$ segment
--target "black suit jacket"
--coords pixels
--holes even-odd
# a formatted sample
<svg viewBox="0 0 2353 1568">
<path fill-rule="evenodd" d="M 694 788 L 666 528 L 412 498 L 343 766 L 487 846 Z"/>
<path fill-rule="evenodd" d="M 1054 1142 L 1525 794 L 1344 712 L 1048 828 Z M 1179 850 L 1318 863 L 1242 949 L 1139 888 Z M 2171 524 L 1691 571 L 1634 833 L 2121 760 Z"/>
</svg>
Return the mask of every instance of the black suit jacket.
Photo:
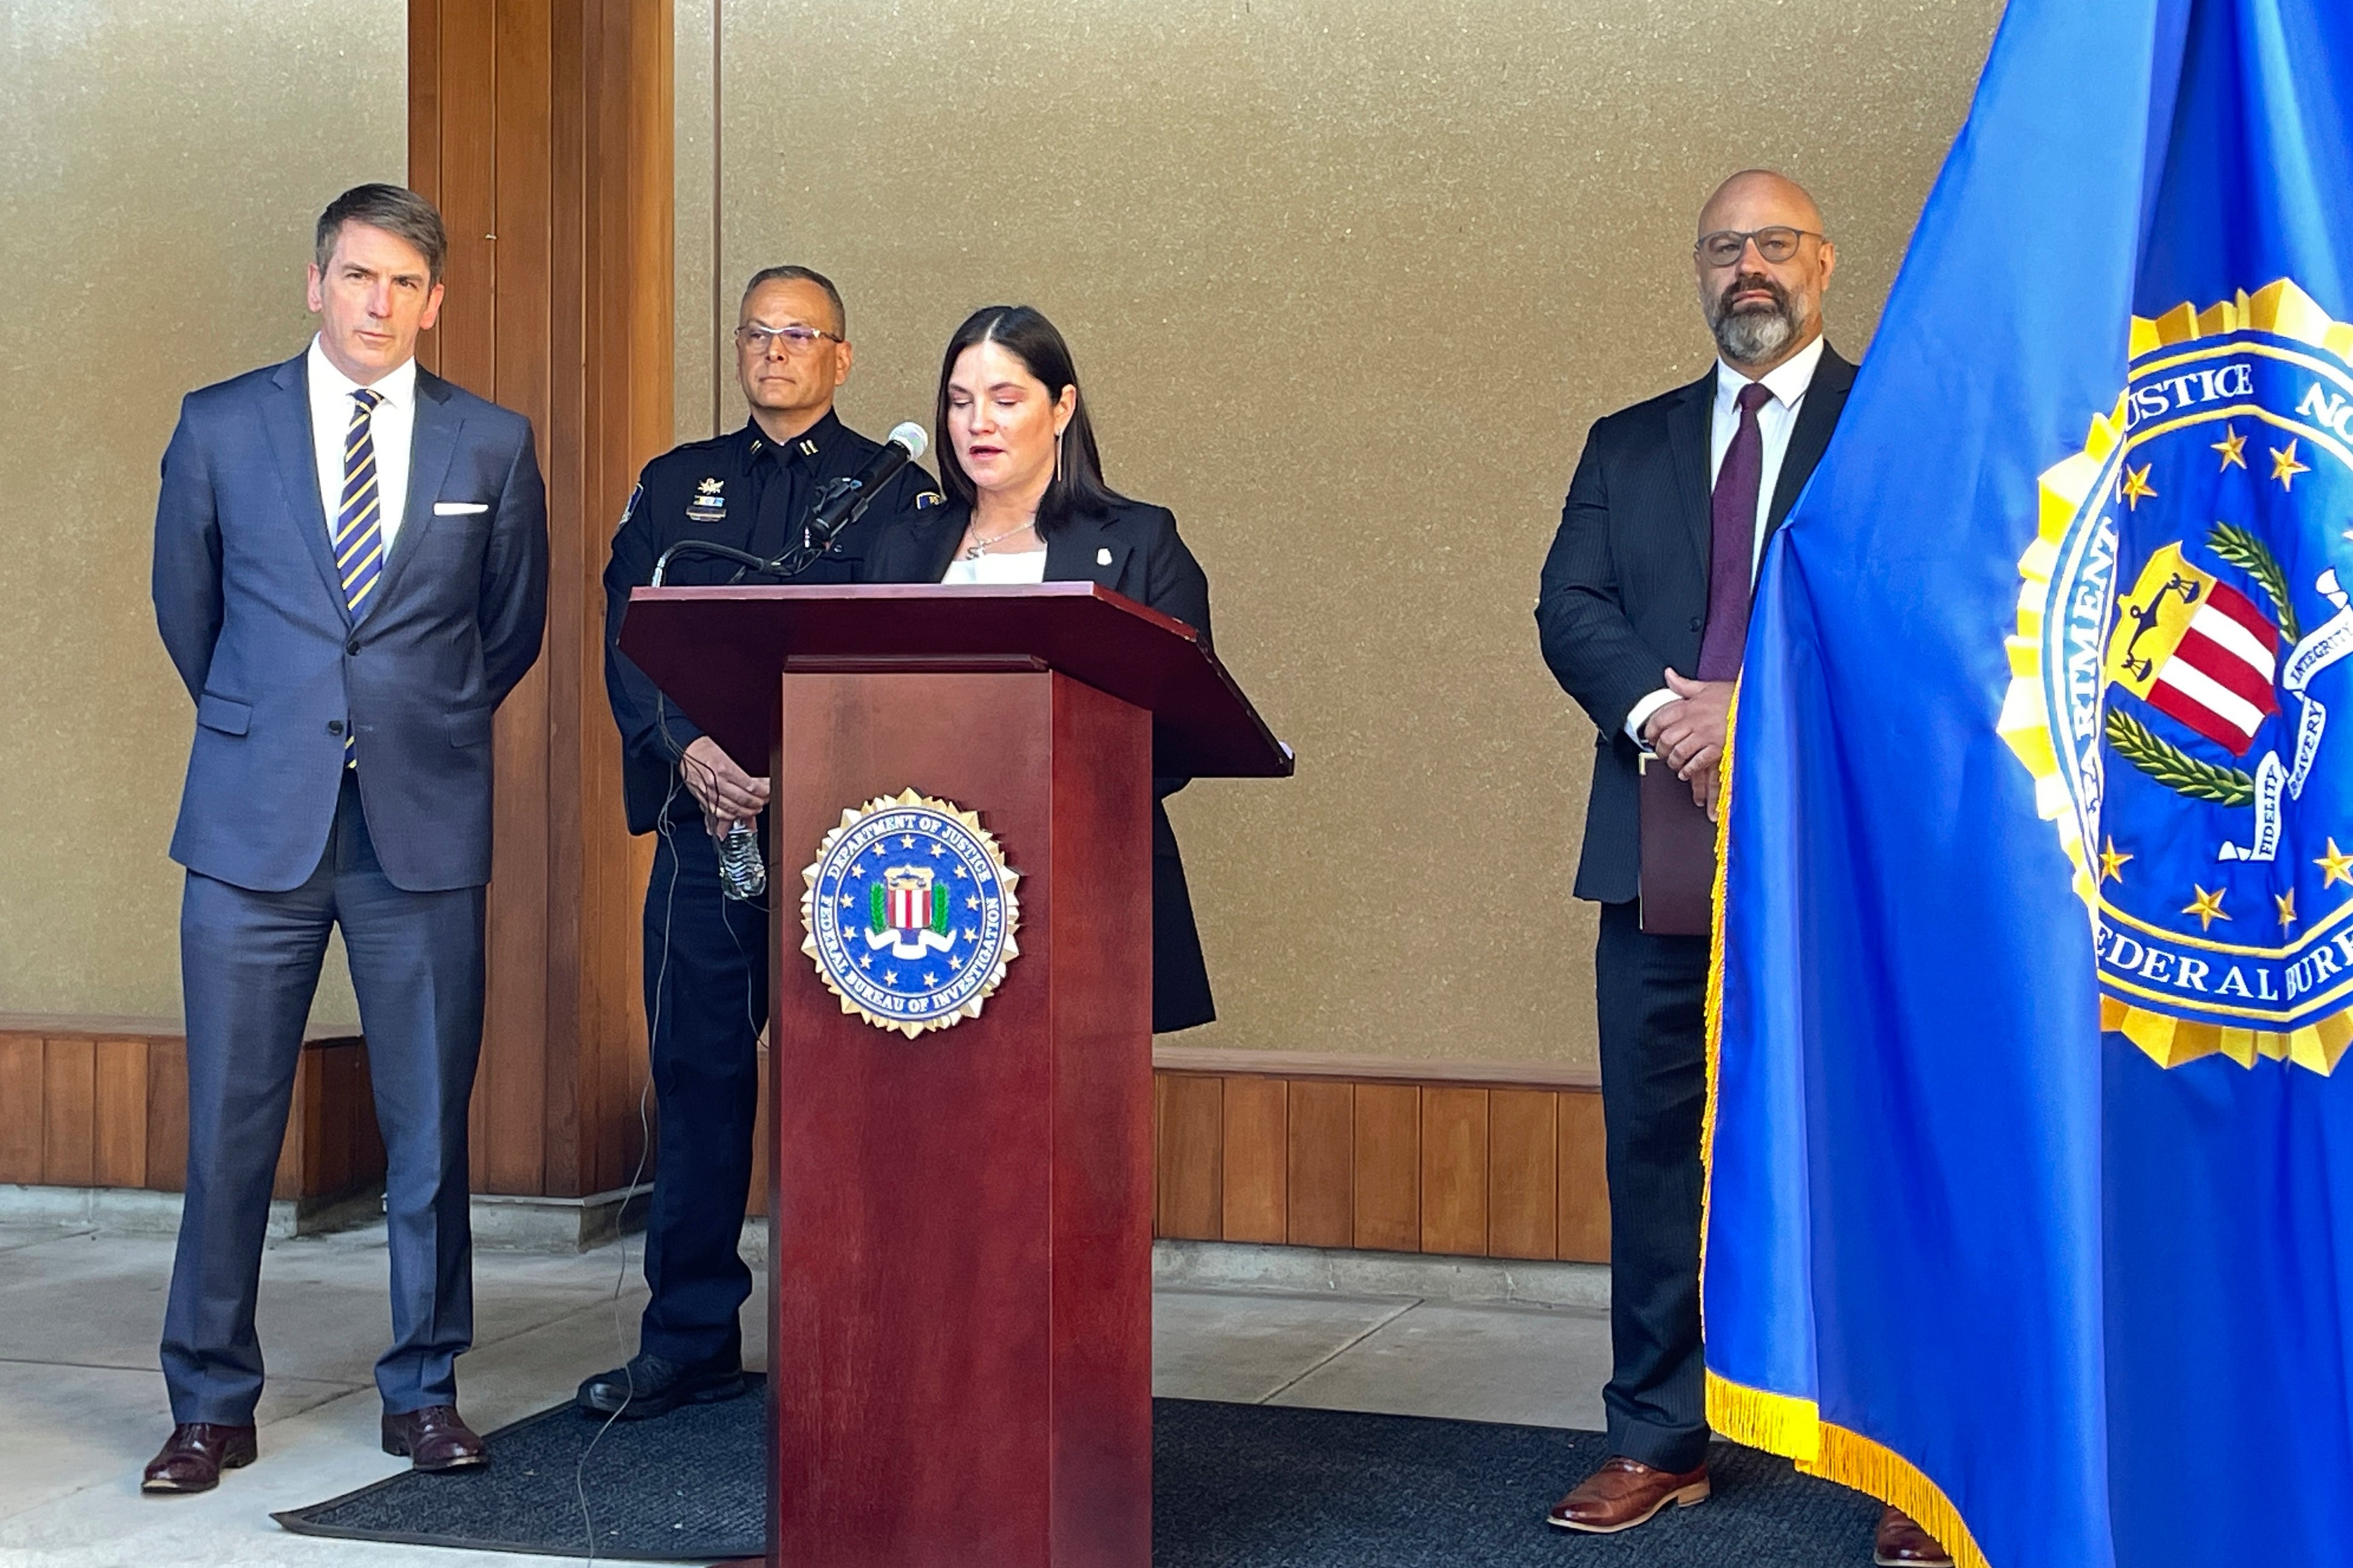
<svg viewBox="0 0 2353 1568">
<path fill-rule="evenodd" d="M 1707 611 L 1711 521 L 1711 423 L 1717 369 L 1692 384 L 1602 418 L 1592 427 L 1567 497 L 1562 521 L 1543 568 L 1536 616 L 1542 652 L 1560 685 L 1584 709 L 1599 730 L 1575 896 L 1605 902 L 1630 901 L 1639 892 L 1638 747 L 1625 733 L 1625 720 L 1639 700 L 1664 687 L 1669 667 L 1685 675 L 1695 668 Z M 1826 448 L 1852 387 L 1856 368 L 1826 346 L 1799 413 L 1767 511 L 1767 540 L 1778 529 Z"/>
<path fill-rule="evenodd" d="M 1046 548 L 1045 581 L 1092 581 L 1195 627 L 1207 646 L 1211 638 L 1207 576 L 1179 536 L 1170 510 L 1124 499 L 1101 516 L 1076 515 L 1050 533 Z M 1154 1030 L 1164 1033 L 1210 1022 L 1216 1015 L 1177 845 L 1160 799 L 1189 782 L 1182 778 L 1156 778 L 1152 818 L 1154 923 Z M 944 576 L 970 521 L 968 507 L 953 500 L 946 505 L 906 512 L 887 524 L 867 550 L 861 581 L 881 583 L 937 583 Z"/>
</svg>

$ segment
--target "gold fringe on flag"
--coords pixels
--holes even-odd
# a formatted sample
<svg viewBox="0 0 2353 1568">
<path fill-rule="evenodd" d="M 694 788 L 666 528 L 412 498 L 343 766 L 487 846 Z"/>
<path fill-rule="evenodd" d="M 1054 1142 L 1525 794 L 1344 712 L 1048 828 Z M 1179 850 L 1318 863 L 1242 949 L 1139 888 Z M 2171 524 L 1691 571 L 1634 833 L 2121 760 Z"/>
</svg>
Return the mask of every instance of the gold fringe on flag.
<svg viewBox="0 0 2353 1568">
<path fill-rule="evenodd" d="M 1953 1559 L 1957 1568 L 1991 1568 L 1958 1510 L 1937 1486 L 1911 1463 L 1885 1447 L 1821 1418 L 1814 1402 L 1746 1387 L 1724 1378 L 1711 1370 L 1706 1375 L 1706 1413 L 1712 1429 L 1733 1441 L 1792 1458 L 1799 1470 L 1864 1492 L 1901 1510 L 1932 1536 Z"/>
<path fill-rule="evenodd" d="M 1911 1463 L 1881 1444 L 1821 1419 L 1815 1401 L 1741 1385 L 1707 1370 L 1705 1413 L 1711 1429 L 1729 1440 L 1792 1459 L 1799 1471 L 1858 1489 L 1902 1510 L 1930 1534 L 1953 1559 L 1957 1568 L 1991 1568 L 1961 1515 L 1939 1487 Z M 1736 728 L 1739 690 L 1736 685 L 1719 769 L 1716 872 L 1709 973 L 1704 1007 L 1706 1089 L 1702 1133 L 1704 1168 L 1701 1264 L 1704 1275 L 1718 1102 L 1727 882 L 1731 853 L 1732 733 Z"/>
</svg>

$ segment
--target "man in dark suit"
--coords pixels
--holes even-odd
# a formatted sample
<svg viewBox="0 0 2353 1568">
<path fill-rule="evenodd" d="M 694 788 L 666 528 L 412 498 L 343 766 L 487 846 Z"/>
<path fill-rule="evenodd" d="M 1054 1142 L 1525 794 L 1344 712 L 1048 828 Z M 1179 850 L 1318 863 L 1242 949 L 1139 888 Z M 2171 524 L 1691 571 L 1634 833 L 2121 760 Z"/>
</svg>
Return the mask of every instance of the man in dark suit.
<svg viewBox="0 0 2353 1568">
<path fill-rule="evenodd" d="M 643 921 L 645 987 L 660 1156 L 648 1222 L 646 1271 L 650 1292 L 635 1358 L 582 1382 L 575 1401 L 586 1414 L 637 1419 L 744 1393 L 739 1313 L 753 1283 L 737 1249 L 747 1202 L 758 1079 L 757 1043 L 768 1012 L 768 900 L 725 897 L 717 845 L 733 823 L 762 825 L 769 795 L 765 758 L 733 759 L 688 719 L 617 647 L 631 589 L 649 583 L 657 562 L 670 547 L 696 540 L 772 560 L 812 544 L 806 523 L 821 490 L 859 473 L 881 447 L 840 421 L 833 403 L 854 362 L 842 300 L 830 279 L 802 266 L 764 268 L 746 283 L 732 348 L 750 416 L 737 431 L 678 447 L 647 464 L 616 534 L 607 572 L 607 687 L 622 742 L 625 804 L 631 833 L 658 835 Z M 883 483 L 861 516 L 792 579 L 801 584 L 853 582 L 881 519 L 940 499 L 927 473 L 911 463 Z M 681 551 L 665 574 L 666 584 L 720 584 L 746 575 L 734 561 Z"/>
<path fill-rule="evenodd" d="M 303 354 L 189 395 L 163 462 L 152 588 L 161 637 L 196 707 L 196 727 L 171 855 L 186 868 L 181 930 L 189 1090 L 185 1205 L 161 1350 L 175 1427 L 142 1481 L 148 1492 L 201 1491 L 255 1456 L 254 1413 L 264 1374 L 253 1315 L 269 1201 L 304 1026 L 332 926 L 343 932 L 385 1141 L 393 1344 L 376 1363 L 384 1447 L 430 1471 L 485 1463 L 485 1449 L 457 1413 L 454 1362 L 472 1340 L 467 1115 L 483 1021 L 484 888 L 491 871 L 492 712 L 538 658 L 548 564 L 543 488 L 528 421 L 418 370 L 414 343 L 438 315 L 446 240 L 438 214 L 414 192 L 376 184 L 344 192 L 320 217 L 307 290 L 321 330 Z"/>
<path fill-rule="evenodd" d="M 1547 665 L 1599 730 L 1576 895 L 1602 904 L 1596 971 L 1612 1235 L 1613 1375 L 1604 1393 L 1613 1458 L 1555 1505 L 1549 1521 L 1570 1531 L 1611 1533 L 1707 1496 L 1704 1385 L 1698 1285 L 1704 1082 L 1704 1006 L 1709 939 L 1644 931 L 1639 908 L 1638 763 L 1647 751 L 1688 784 L 1696 803 L 1712 809 L 1757 563 L 1828 445 L 1855 373 L 1823 340 L 1820 304 L 1838 259 L 1817 206 L 1802 189 L 1780 175 L 1751 170 L 1727 179 L 1701 211 L 1694 253 L 1699 297 L 1719 358 L 1698 381 L 1599 420 L 1589 433 L 1542 577 L 1536 616 Z M 1941 1563 L 1945 1554 L 1892 1509 L 1877 1542 L 1880 1563 Z"/>
</svg>

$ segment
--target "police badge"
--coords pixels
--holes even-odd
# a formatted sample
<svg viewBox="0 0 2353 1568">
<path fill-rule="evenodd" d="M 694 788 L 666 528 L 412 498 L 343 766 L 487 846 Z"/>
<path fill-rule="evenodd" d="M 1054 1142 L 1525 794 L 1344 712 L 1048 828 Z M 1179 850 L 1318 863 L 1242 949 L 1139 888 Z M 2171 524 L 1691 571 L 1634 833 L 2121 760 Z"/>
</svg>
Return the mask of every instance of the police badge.
<svg viewBox="0 0 2353 1568">
<path fill-rule="evenodd" d="M 976 815 L 910 789 L 844 812 L 841 823 L 828 833 L 804 875 L 804 951 L 843 1008 L 876 1026 L 914 1036 L 977 1016 L 1018 953 L 1018 873 L 1011 869 Z"/>
<path fill-rule="evenodd" d="M 2126 387 L 2112 415 L 2094 418 L 2086 447 L 2041 476 L 2041 530 L 2027 553 L 2000 733 L 2035 775 L 2038 812 L 2055 823 L 2092 920 L 2104 1029 L 2120 1031 L 2164 1068 L 2220 1052 L 2244 1067 L 2266 1057 L 2329 1074 L 2353 1039 L 2353 750 L 2330 743 L 2329 708 L 2352 698 L 2353 530 L 2353 326 L 2334 321 L 2291 281 L 2197 310 L 2186 304 L 2156 320 L 2133 321 Z"/>
</svg>

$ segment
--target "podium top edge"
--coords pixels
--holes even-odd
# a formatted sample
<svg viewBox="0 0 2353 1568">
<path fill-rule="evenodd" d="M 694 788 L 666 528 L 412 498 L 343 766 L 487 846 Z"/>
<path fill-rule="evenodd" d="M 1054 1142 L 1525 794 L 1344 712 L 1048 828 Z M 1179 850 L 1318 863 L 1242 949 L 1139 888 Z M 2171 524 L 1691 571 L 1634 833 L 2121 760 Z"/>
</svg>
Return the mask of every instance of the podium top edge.
<svg viewBox="0 0 2353 1568">
<path fill-rule="evenodd" d="M 1103 603 L 1198 642 L 1198 631 L 1183 621 L 1090 581 L 1060 581 L 1030 584 L 751 584 L 637 586 L 631 590 L 630 602 L 937 602 L 1089 600 Z"/>
<path fill-rule="evenodd" d="M 791 626 L 804 610 L 814 617 L 808 628 L 818 642 L 807 655 L 853 659 L 884 654 L 860 633 L 836 640 L 841 628 L 871 625 L 862 607 L 925 605 L 954 612 L 943 625 L 970 628 L 972 611 L 994 621 L 996 605 L 1010 616 L 1029 605 L 1033 624 L 1061 638 L 1052 666 L 1155 712 L 1155 752 L 1171 773 L 1197 776 L 1288 777 L 1295 773 L 1296 753 L 1271 733 L 1198 628 L 1092 581 L 1070 580 L 1028 584 L 736 584 L 636 586 L 628 602 L 669 627 L 680 614 L 717 616 L 710 625 Z M 737 697 L 714 704 L 712 645 L 705 638 L 702 657 L 681 666 L 648 640 L 648 627 L 633 614 L 623 625 L 619 643 L 686 712 L 734 753 L 765 754 L 773 727 L 745 721 Z M 1175 672 L 1176 711 L 1160 700 L 1171 693 L 1133 664 L 1116 668 L 1082 658 L 1063 662 L 1072 648 L 1124 647 L 1134 656 L 1155 642 L 1161 644 L 1163 670 Z M 892 656 L 928 658 L 1007 654 L 1027 639 L 982 634 L 967 645 L 957 636 Z M 791 655 L 736 647 L 718 652 L 735 680 L 772 680 Z M 1249 741 L 1215 731 L 1236 721 Z"/>
</svg>

